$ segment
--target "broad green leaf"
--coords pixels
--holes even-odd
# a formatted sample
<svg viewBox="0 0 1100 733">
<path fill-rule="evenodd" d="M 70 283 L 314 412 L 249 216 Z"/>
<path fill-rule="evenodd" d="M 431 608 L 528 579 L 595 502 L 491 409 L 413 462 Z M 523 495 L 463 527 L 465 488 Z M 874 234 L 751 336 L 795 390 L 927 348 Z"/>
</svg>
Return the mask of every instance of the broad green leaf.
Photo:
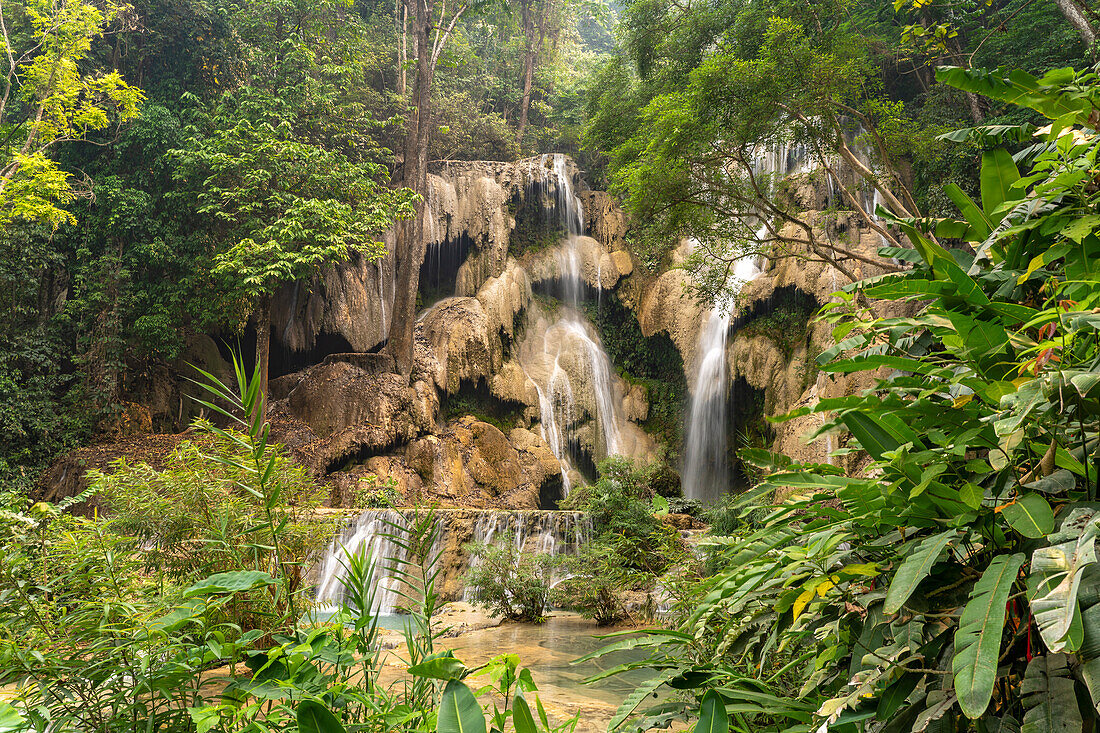
<svg viewBox="0 0 1100 733">
<path fill-rule="evenodd" d="M 980 509 L 984 496 L 984 490 L 977 484 L 968 481 L 959 488 L 959 497 L 962 502 L 972 509 Z"/>
<path fill-rule="evenodd" d="M 955 692 L 964 715 L 975 720 L 984 714 L 989 704 L 996 679 L 997 665 L 1006 613 L 1006 603 L 1025 557 L 1021 552 L 1013 555 L 999 555 L 995 557 L 974 587 L 960 619 L 955 635 L 955 655 L 952 662 Z"/>
<path fill-rule="evenodd" d="M 1005 506 L 1002 513 L 1009 525 L 1023 536 L 1033 539 L 1041 538 L 1053 530 L 1054 526 L 1054 514 L 1049 504 L 1039 493 L 1028 493 L 1021 496 L 1014 502 Z"/>
<path fill-rule="evenodd" d="M 408 668 L 409 675 L 442 680 L 446 681 L 463 679 L 469 672 L 468 668 L 459 660 L 454 657 L 453 651 L 449 650 L 444 652 L 440 652 L 429 656 L 419 663 Z"/>
<path fill-rule="evenodd" d="M 1063 257 L 1071 251 L 1070 245 L 1063 243 L 1054 245 L 1042 253 L 1032 258 L 1025 272 L 1017 278 L 1017 283 L 1022 284 L 1028 280 L 1035 271 Z"/>
<path fill-rule="evenodd" d="M 876 711 L 878 719 L 883 721 L 891 719 L 897 711 L 915 689 L 918 683 L 922 678 L 920 674 L 910 672 L 903 675 L 885 690 L 879 700 Z"/>
<path fill-rule="evenodd" d="M 729 733 L 729 720 L 724 701 L 716 691 L 710 689 L 703 697 L 701 705 L 699 720 L 695 728 L 696 733 Z"/>
<path fill-rule="evenodd" d="M 212 575 L 195 583 L 185 590 L 184 597 L 190 597 L 208 595 L 229 594 L 251 590 L 261 587 L 273 585 L 278 581 L 268 573 L 260 571 L 232 571 Z"/>
<path fill-rule="evenodd" d="M 1030 601 L 1031 609 L 1043 640 L 1051 651 L 1060 652 L 1067 649 L 1067 639 L 1077 611 L 1078 591 L 1085 568 L 1096 562 L 1095 543 L 1097 530 L 1091 509 L 1074 509 L 1061 528 L 1063 533 L 1068 531 L 1074 536 L 1053 546 L 1038 548 L 1033 552 L 1031 564 L 1032 592 Z"/>
<path fill-rule="evenodd" d="M 1090 234 L 1100 227 L 1100 215 L 1092 214 L 1075 218 L 1061 230 L 1060 234 L 1073 241 L 1079 244 Z"/>
<path fill-rule="evenodd" d="M 980 182 L 982 206 L 994 224 L 999 224 L 1004 217 L 1004 213 L 993 213 L 1007 201 L 1015 201 L 1022 197 L 1022 191 L 1011 188 L 1012 184 L 1019 179 L 1020 174 L 1011 156 L 1003 147 L 983 151 L 980 174 Z"/>
<path fill-rule="evenodd" d="M 296 715 L 297 722 L 300 733 L 345 733 L 345 728 L 327 707 L 312 699 L 303 699 L 298 705 Z"/>
<path fill-rule="evenodd" d="M 955 183 L 949 183 L 942 187 L 944 191 L 959 208 L 960 212 L 970 225 L 971 229 L 969 238 L 973 241 L 982 241 L 989 237 L 993 224 L 979 206 Z"/>
<path fill-rule="evenodd" d="M 912 277 L 887 280 L 866 288 L 864 292 L 869 298 L 894 300 L 912 297 L 923 298 L 939 297 L 954 293 L 956 289 L 954 283 L 937 280 L 931 280 Z"/>
<path fill-rule="evenodd" d="M 878 354 L 856 355 L 849 359 L 837 361 L 821 367 L 821 371 L 829 373 L 847 373 L 870 370 L 885 366 L 896 369 L 918 373 L 927 373 L 936 369 L 933 365 L 914 359 L 903 357 Z"/>
<path fill-rule="evenodd" d="M 1094 708 L 1100 714 L 1100 658 L 1086 660 L 1079 668 L 1082 678 L 1089 692 Z"/>
<path fill-rule="evenodd" d="M 864 450 L 877 460 L 884 460 L 884 452 L 896 450 L 908 441 L 895 434 L 881 421 L 864 412 L 856 411 L 851 411 L 844 414 L 841 418 L 848 429 L 859 441 Z"/>
<path fill-rule="evenodd" d="M 1064 654 L 1049 653 L 1034 657 L 1028 664 L 1020 689 L 1025 710 L 1021 733 L 1076 733 L 1084 729 L 1078 708 L 1073 679 Z"/>
<path fill-rule="evenodd" d="M 21 716 L 16 708 L 7 702 L 0 700 L 0 733 L 18 733 L 31 730 L 25 719 Z"/>
<path fill-rule="evenodd" d="M 467 686 L 458 680 L 450 680 L 446 685 L 443 691 L 437 715 L 436 733 L 486 733 L 485 718 L 476 698 Z"/>
<path fill-rule="evenodd" d="M 910 597 L 920 583 L 929 573 L 946 547 L 956 535 L 956 530 L 952 529 L 922 541 L 900 565 L 891 582 L 884 604 L 884 611 L 891 614 L 897 613 Z"/>
<path fill-rule="evenodd" d="M 522 694 L 517 693 L 514 698 L 512 709 L 512 717 L 513 723 L 516 733 L 538 733 L 538 729 L 533 716 L 527 703 Z"/>
</svg>

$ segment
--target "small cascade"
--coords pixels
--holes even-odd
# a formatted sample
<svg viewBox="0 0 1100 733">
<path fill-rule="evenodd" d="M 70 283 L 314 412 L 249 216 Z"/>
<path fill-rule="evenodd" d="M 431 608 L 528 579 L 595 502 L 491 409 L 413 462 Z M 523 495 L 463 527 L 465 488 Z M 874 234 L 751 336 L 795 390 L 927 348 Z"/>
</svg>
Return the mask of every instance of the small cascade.
<svg viewBox="0 0 1100 733">
<path fill-rule="evenodd" d="M 510 542 L 525 552 L 550 554 L 555 557 L 574 554 L 591 538 L 591 520 L 582 512 L 528 510 L 440 510 L 437 515 L 438 535 L 430 554 L 434 557 L 444 551 L 460 555 L 439 558 L 445 572 L 441 579 L 446 583 L 448 573 L 454 571 L 460 584 L 471 563 L 463 547 L 469 541 L 490 544 Z M 347 599 L 344 584 L 346 577 L 345 552 L 365 551 L 375 565 L 370 584 L 377 590 L 372 613 L 380 615 L 393 615 L 401 601 L 398 566 L 394 561 L 404 561 L 409 538 L 408 512 L 398 509 L 368 509 L 347 525 L 331 542 L 317 569 L 316 600 L 320 614 L 333 611 Z"/>
<path fill-rule="evenodd" d="M 525 554 L 546 554 L 554 558 L 575 555 L 591 539 L 592 527 L 590 518 L 582 512 L 552 511 L 486 511 L 475 525 L 472 541 L 477 544 L 494 545 L 510 544 Z M 468 602 L 472 600 L 471 589 L 465 588 L 463 598 Z M 557 571 L 551 579 L 552 585 L 565 575 Z M 469 568 L 476 567 L 479 561 L 471 557 Z"/>
<path fill-rule="evenodd" d="M 324 609 L 332 610 L 346 599 L 344 582 L 347 577 L 346 553 L 364 552 L 374 563 L 371 584 L 375 589 L 373 613 L 384 615 L 393 614 L 400 598 L 398 580 L 393 559 L 406 557 L 402 546 L 409 538 L 407 517 L 402 511 L 391 509 L 367 509 L 355 521 L 347 526 L 334 538 L 321 562 L 316 597 L 318 604 Z M 432 555 L 439 551 L 433 546 Z"/>
<path fill-rule="evenodd" d="M 730 388 L 726 353 L 730 320 L 730 308 L 728 303 L 718 303 L 710 312 L 700 335 L 697 351 L 697 363 L 685 430 L 684 456 L 681 477 L 685 498 L 703 501 L 714 501 L 730 489 L 730 470 L 728 456 L 727 416 Z M 760 273 L 754 257 L 742 257 L 735 263 L 732 286 L 737 289 Z"/>
</svg>

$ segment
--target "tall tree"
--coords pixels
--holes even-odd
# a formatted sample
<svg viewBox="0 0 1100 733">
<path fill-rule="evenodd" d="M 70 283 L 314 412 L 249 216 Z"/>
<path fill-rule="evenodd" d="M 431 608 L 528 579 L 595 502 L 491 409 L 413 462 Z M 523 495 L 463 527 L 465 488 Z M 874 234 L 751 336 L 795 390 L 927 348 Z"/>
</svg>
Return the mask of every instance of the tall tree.
<svg viewBox="0 0 1100 733">
<path fill-rule="evenodd" d="M 410 219 L 397 223 L 395 242 L 395 300 L 386 350 L 394 357 L 398 371 L 404 374 L 411 373 L 414 357 L 414 333 L 419 274 L 426 247 L 424 239 L 426 209 L 428 154 L 431 135 L 432 113 L 431 91 L 438 59 L 460 20 L 475 4 L 470 0 L 460 0 L 448 10 L 446 0 L 404 0 L 412 25 L 413 49 L 416 55 L 416 70 L 408 114 L 407 128 L 402 151 L 401 184 L 416 194 L 415 213 Z"/>
<path fill-rule="evenodd" d="M 411 193 L 386 186 L 385 168 L 381 164 L 352 154 L 365 146 L 341 122 L 342 114 L 323 105 L 340 95 L 330 82 L 342 75 L 320 67 L 317 53 L 298 36 L 289 36 L 277 46 L 266 67 L 253 73 L 252 84 L 224 94 L 212 109 L 199 111 L 186 144 L 175 152 L 179 163 L 175 178 L 190 185 L 198 212 L 210 218 L 206 230 L 215 248 L 213 275 L 219 282 L 227 310 L 240 326 L 251 315 L 256 326 L 256 362 L 260 368 L 260 391 L 266 393 L 271 332 L 270 319 L 271 297 L 283 283 L 311 279 L 322 267 L 346 260 L 356 251 L 371 259 L 385 253 L 377 236 L 397 219 L 412 215 Z"/>
<path fill-rule="evenodd" d="M 61 143 L 85 140 L 89 134 L 137 116 L 143 93 L 127 84 L 116 70 L 81 72 L 93 43 L 118 16 L 122 6 L 109 2 L 99 6 L 79 0 L 31 0 L 0 8 L 0 26 L 6 70 L 0 94 L 0 126 L 6 133 L 0 156 L 0 227 L 17 221 L 47 223 L 54 226 L 74 219 L 62 206 L 77 194 L 69 174 L 59 168 L 53 153 Z"/>
<path fill-rule="evenodd" d="M 535 66 L 545 38 L 549 14 L 554 0 L 519 0 L 524 43 L 523 87 L 519 118 L 516 134 L 517 145 L 522 149 L 524 133 L 527 123 L 531 100 Z"/>
</svg>

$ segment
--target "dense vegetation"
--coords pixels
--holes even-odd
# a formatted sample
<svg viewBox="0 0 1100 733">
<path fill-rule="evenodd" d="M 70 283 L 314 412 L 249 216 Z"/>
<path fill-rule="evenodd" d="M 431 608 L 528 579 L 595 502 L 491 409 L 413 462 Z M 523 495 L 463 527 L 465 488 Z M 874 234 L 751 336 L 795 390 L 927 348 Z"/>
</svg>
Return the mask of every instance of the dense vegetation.
<svg viewBox="0 0 1100 733">
<path fill-rule="evenodd" d="M 648 657 L 608 671 L 649 668 L 653 678 L 624 701 L 611 727 L 694 721 L 698 731 L 1093 731 L 1100 716 L 1100 513 L 1100 187 L 1100 77 L 1093 62 L 1098 12 L 1075 0 L 923 3 L 628 0 L 619 7 L 552 0 L 465 2 L 111 2 L 23 0 L 0 9 L 7 60 L 0 119 L 5 138 L 0 176 L 0 432 L 0 683 L 18 685 L 16 705 L 0 701 L 0 731 L 470 731 L 551 731 L 530 673 L 508 652 L 474 670 L 438 648 L 439 523 L 431 509 L 413 508 L 398 559 L 347 554 L 347 599 L 332 620 L 313 619 L 303 568 L 331 528 L 313 514 L 319 492 L 310 474 L 271 442 L 265 408 L 271 295 L 328 264 L 382 255 L 382 232 L 392 229 L 400 296 L 386 348 L 407 373 L 423 238 L 427 160 L 509 158 L 555 149 L 573 153 L 620 196 L 632 218 L 628 239 L 651 276 L 684 237 L 698 241 L 688 267 L 703 296 L 724 296 L 733 262 L 746 253 L 826 262 L 848 278 L 819 314 L 836 339 L 816 360 L 826 379 L 849 380 L 845 396 L 818 400 L 778 420 L 820 416 L 820 435 L 843 436 L 827 463 L 804 463 L 752 446 L 740 456 L 760 472 L 755 487 L 711 510 L 712 532 L 697 559 L 666 520 L 678 492 L 666 462 L 643 467 L 613 458 L 563 503 L 592 517 L 594 540 L 565 565 L 485 546 L 471 579 L 479 601 L 505 616 L 540 621 L 550 604 L 575 608 L 602 625 L 628 620 L 660 589 L 673 602 L 668 627 L 616 640 L 607 651 L 641 649 Z M 256 344 L 231 388 L 207 374 L 206 416 L 160 470 L 125 460 L 91 478 L 90 491 L 58 504 L 26 500 L 39 471 L 62 450 L 122 432 L 136 404 L 175 389 L 194 336 L 249 333 Z M 621 369 L 650 388 L 653 427 L 675 450 L 683 367 L 669 342 L 649 340 L 616 299 L 593 314 Z M 874 257 L 826 235 L 820 218 L 807 217 L 761 153 L 794 147 L 838 192 L 828 208 L 852 212 L 883 239 Z M 407 676 L 383 685 L 372 564 L 386 562 L 403 583 Z M 804 342 L 806 308 L 754 324 L 791 353 Z M 395 491 L 388 483 L 367 488 L 361 505 L 387 505 Z M 182 427 L 191 415 L 180 413 L 150 415 L 148 428 Z M 86 500 L 108 509 L 108 520 L 69 513 Z M 484 401 L 460 394 L 448 408 L 466 413 Z M 864 280 L 859 263 L 885 273 Z"/>
<path fill-rule="evenodd" d="M 951 185 L 946 192 L 959 204 L 960 218 L 893 219 L 915 248 L 899 252 L 913 267 L 849 286 L 824 311 L 838 343 L 818 357 L 823 371 L 835 375 L 867 373 L 869 387 L 851 396 L 822 400 L 787 417 L 814 411 L 829 415 L 821 431 L 844 429 L 852 438 L 838 454 L 865 450 L 869 460 L 852 476 L 829 464 L 799 465 L 784 456 L 753 449 L 744 455 L 770 474 L 733 504 L 741 523 L 725 523 L 728 536 L 714 538 L 711 553 L 719 572 L 707 581 L 703 600 L 685 613 L 680 631 L 622 643 L 654 647 L 648 664 L 660 671 L 653 683 L 700 688 L 704 716 L 744 730 L 853 729 L 874 720 L 876 729 L 1079 730 L 1097 720 L 1096 563 L 1098 440 L 1096 388 L 1100 381 L 1095 305 L 1100 294 L 1097 272 L 1096 157 L 1100 142 L 1092 130 L 1100 86 L 1096 74 L 1059 70 L 1038 78 L 1017 70 L 1000 74 L 943 67 L 938 77 L 960 89 L 1028 107 L 1051 121 L 1015 159 L 1000 144 L 1021 130 L 1005 126 L 967 134 L 985 134 L 978 202 Z M 669 705 L 650 711 L 650 724 L 681 712 Z M 913 316 L 899 306 L 908 300 L 923 303 Z M 791 495 L 778 506 L 773 491 Z M 944 249 L 947 240 L 969 245 Z"/>
<path fill-rule="evenodd" d="M 411 40 L 400 42 L 409 9 L 395 2 L 143 2 L 132 5 L 36 1 L 5 4 L 6 85 L 0 112 L 4 133 L 0 275 L 6 295 L 0 318 L 0 482 L 25 489 L 57 452 L 115 432 L 128 404 L 153 402 L 180 379 L 195 333 L 230 337 L 263 322 L 265 299 L 282 283 L 307 276 L 322 264 L 354 256 L 375 256 L 382 229 L 413 211 L 402 170 Z M 519 0 L 513 4 L 460 4 L 463 13 L 439 54 L 432 95 L 428 159 L 512 159 L 555 147 L 578 151 L 582 75 L 588 60 L 611 48 L 607 10 L 559 0 Z M 190 420 L 185 414 L 154 413 L 155 429 L 183 429 Z"/>
</svg>

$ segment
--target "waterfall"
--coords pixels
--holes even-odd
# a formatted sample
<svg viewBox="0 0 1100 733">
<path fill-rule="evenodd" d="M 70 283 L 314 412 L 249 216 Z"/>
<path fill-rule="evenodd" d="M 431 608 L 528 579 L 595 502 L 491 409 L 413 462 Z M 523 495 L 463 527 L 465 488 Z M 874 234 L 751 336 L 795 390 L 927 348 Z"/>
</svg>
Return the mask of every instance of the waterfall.
<svg viewBox="0 0 1100 733">
<path fill-rule="evenodd" d="M 685 445 L 681 476 L 685 498 L 705 501 L 714 501 L 730 488 L 727 425 L 729 379 L 726 354 L 731 310 L 729 303 L 718 302 L 709 313 L 698 342 L 695 372 L 685 431 Z M 760 271 L 753 256 L 739 258 L 734 267 L 731 290 L 754 278 Z M 763 225 L 758 235 L 767 230 Z"/>
<path fill-rule="evenodd" d="M 624 419 L 619 401 L 614 398 L 614 390 L 612 364 L 593 327 L 573 308 L 563 307 L 561 317 L 547 327 L 537 354 L 524 354 L 525 372 L 537 390 L 540 407 L 540 423 L 543 436 L 562 467 L 563 489 L 567 494 L 573 483 L 568 475 L 579 459 L 577 428 L 586 413 L 593 419 L 596 429 L 596 459 L 622 452 L 623 444 L 620 426 Z"/>
<path fill-rule="evenodd" d="M 399 582 L 393 560 L 407 557 L 402 545 L 409 540 L 407 517 L 402 511 L 391 509 L 367 509 L 356 520 L 348 525 L 334 538 L 320 564 L 316 596 L 317 602 L 323 607 L 331 608 L 342 603 L 346 597 L 344 584 L 347 574 L 345 550 L 350 553 L 364 552 L 374 563 L 370 585 L 376 589 L 372 612 L 383 615 L 392 614 L 400 599 Z M 432 555 L 439 549 L 432 547 Z"/>
<path fill-rule="evenodd" d="M 547 554 L 555 558 L 577 554 L 590 539 L 592 532 L 591 519 L 583 512 L 549 511 L 490 511 L 479 518 L 474 527 L 473 542 L 488 545 L 500 545 L 510 543 L 518 550 L 526 554 Z M 564 573 L 557 571 L 551 576 L 551 586 L 563 577 Z M 465 588 L 463 598 L 468 602 L 473 599 L 471 589 Z M 470 558 L 469 569 L 479 565 L 478 558 Z"/>
<path fill-rule="evenodd" d="M 566 494 L 573 487 L 569 475 L 576 462 L 579 442 L 576 429 L 585 407 L 597 426 L 596 459 L 621 452 L 621 406 L 613 394 L 612 364 L 595 330 L 579 311 L 586 292 L 579 240 L 584 231 L 584 212 L 582 203 L 575 193 L 565 155 L 554 154 L 541 156 L 537 170 L 538 180 L 544 185 L 543 210 L 555 214 L 565 237 L 553 254 L 560 281 L 563 305 L 558 321 L 545 330 L 541 354 L 536 355 L 545 373 L 543 383 L 532 377 L 539 394 L 541 432 L 562 467 L 563 487 Z M 597 279 L 603 274 L 597 254 L 596 269 Z"/>
<path fill-rule="evenodd" d="M 438 535 L 430 555 L 436 556 L 446 547 L 462 553 L 460 557 L 440 557 L 443 568 L 455 567 L 463 576 L 471 563 L 461 547 L 467 540 L 489 544 L 508 541 L 527 552 L 540 552 L 556 556 L 575 554 L 591 537 L 591 522 L 583 512 L 528 510 L 440 510 L 437 515 Z M 377 590 L 372 612 L 381 615 L 392 615 L 401 601 L 399 572 L 395 572 L 395 560 L 408 559 L 403 545 L 408 545 L 408 512 L 400 509 L 367 509 L 351 522 L 334 538 L 317 567 L 316 601 L 322 612 L 335 610 L 346 598 L 344 583 L 347 575 L 345 550 L 354 553 L 363 548 L 376 565 L 370 583 Z"/>
</svg>

